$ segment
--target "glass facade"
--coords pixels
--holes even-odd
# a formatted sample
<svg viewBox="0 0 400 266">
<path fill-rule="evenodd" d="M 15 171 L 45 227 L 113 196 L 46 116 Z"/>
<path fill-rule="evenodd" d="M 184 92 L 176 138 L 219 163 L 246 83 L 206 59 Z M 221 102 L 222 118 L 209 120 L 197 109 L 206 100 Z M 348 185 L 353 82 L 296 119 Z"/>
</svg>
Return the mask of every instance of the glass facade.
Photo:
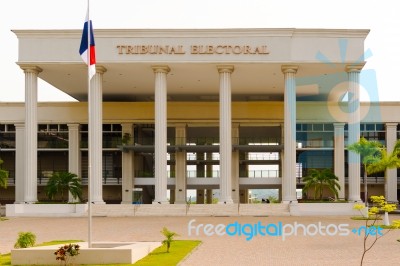
<svg viewBox="0 0 400 266">
<path fill-rule="evenodd" d="M 298 148 L 333 148 L 334 142 L 334 129 L 333 124 L 308 124 L 305 123 L 301 124 L 296 124 L 296 132 L 297 144 Z"/>
</svg>

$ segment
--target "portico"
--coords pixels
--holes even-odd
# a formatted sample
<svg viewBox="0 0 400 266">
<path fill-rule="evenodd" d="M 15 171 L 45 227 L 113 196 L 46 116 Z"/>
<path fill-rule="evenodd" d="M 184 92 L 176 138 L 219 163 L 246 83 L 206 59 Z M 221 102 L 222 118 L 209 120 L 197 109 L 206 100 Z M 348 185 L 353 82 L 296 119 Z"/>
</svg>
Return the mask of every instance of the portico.
<svg viewBox="0 0 400 266">
<path fill-rule="evenodd" d="M 68 170 L 79 175 L 90 173 L 93 203 L 104 203 L 105 166 L 104 152 L 119 152 L 122 183 L 118 183 L 112 193 L 120 192 L 122 203 L 132 203 L 132 188 L 142 187 L 153 204 L 169 204 L 167 189 L 173 191 L 175 203 L 185 203 L 187 188 L 219 189 L 219 204 L 239 203 L 242 191 L 252 188 L 279 188 L 282 194 L 281 201 L 287 203 L 297 201 L 298 176 L 299 162 L 296 154 L 299 148 L 296 132 L 298 123 L 327 123 L 335 127 L 335 152 L 331 164 L 344 185 L 344 125 L 348 123 L 348 143 L 356 141 L 360 135 L 359 74 L 365 62 L 358 61 L 364 50 L 363 44 L 369 30 L 271 29 L 227 29 L 223 30 L 95 30 L 97 62 L 96 74 L 91 83 L 91 92 L 87 91 L 85 67 L 76 51 L 81 33 L 77 30 L 15 30 L 20 46 L 19 63 L 26 76 L 26 90 L 25 119 L 14 119 L 18 133 L 16 140 L 17 156 L 21 156 L 22 146 L 25 152 L 24 162 L 16 161 L 16 169 L 21 166 L 26 170 L 16 172 L 16 202 L 37 202 L 37 144 L 38 124 L 48 123 L 69 124 Z M 80 101 L 62 106 L 37 106 L 37 81 L 39 77 Z M 343 104 L 330 100 L 339 98 L 341 92 L 324 82 L 336 74 L 348 72 L 348 92 L 355 96 L 348 107 L 349 114 L 331 114 L 327 105 Z M 360 201 L 360 186 L 359 157 L 349 152 L 349 169 L 348 192 L 343 185 L 342 196 L 348 195 L 349 200 Z M 132 138 L 128 145 L 115 145 L 108 151 L 104 143 L 104 124 L 121 125 L 120 135 L 128 133 Z M 259 179 L 243 178 L 243 171 L 249 173 L 249 153 L 270 153 L 269 157 L 254 163 L 265 167 L 269 177 Z M 210 178 L 189 178 L 189 165 L 194 164 L 188 157 L 191 153 L 196 155 L 199 172 L 211 172 Z M 88 128 L 89 146 L 83 147 L 80 138 L 80 125 L 93 125 Z M 323 110 L 325 120 L 315 120 L 302 110 Z M 347 39 L 346 58 L 343 59 L 338 43 L 339 39 Z M 317 55 L 322 54 L 333 63 L 322 62 Z M 89 161 L 83 162 L 82 156 L 87 150 Z M 334 148 L 321 145 L 320 150 Z M 299 86 L 296 82 L 297 78 L 303 80 Z M 390 136 L 395 136 L 389 124 Z"/>
</svg>

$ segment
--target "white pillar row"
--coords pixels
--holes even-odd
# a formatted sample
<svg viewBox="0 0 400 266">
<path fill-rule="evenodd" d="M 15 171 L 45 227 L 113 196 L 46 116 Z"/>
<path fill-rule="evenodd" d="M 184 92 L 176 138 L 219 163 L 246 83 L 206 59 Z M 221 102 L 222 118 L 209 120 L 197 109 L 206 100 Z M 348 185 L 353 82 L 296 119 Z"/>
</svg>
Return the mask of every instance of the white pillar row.
<svg viewBox="0 0 400 266">
<path fill-rule="evenodd" d="M 360 72 L 363 66 L 364 65 L 350 65 L 345 67 L 348 74 L 348 110 L 349 114 L 348 121 L 348 145 L 352 144 L 359 141 L 360 137 L 360 99 L 359 78 Z M 348 182 L 348 201 L 361 202 L 360 193 L 360 155 L 354 152 L 350 151 L 348 153 L 349 181 Z"/>
<path fill-rule="evenodd" d="M 219 65 L 217 68 L 219 73 L 220 83 L 219 103 L 220 117 L 219 127 L 220 153 L 220 196 L 219 203 L 224 204 L 229 204 L 233 203 L 232 196 L 232 157 L 232 140 L 231 136 L 232 132 L 231 117 L 231 75 L 234 70 L 234 66 L 230 65 Z"/>
<path fill-rule="evenodd" d="M 68 171 L 75 174 L 79 177 L 81 178 L 81 161 L 80 140 L 80 125 L 78 124 L 68 124 Z M 73 194 L 69 193 L 69 202 L 73 202 L 77 201 L 77 199 L 73 199 L 72 195 Z"/>
<path fill-rule="evenodd" d="M 91 202 L 97 204 L 104 204 L 102 192 L 103 178 L 102 151 L 103 153 L 102 136 L 103 132 L 102 127 L 102 92 L 103 74 L 108 70 L 101 66 L 96 66 L 96 73 L 91 80 L 89 95 L 89 107 L 90 111 L 89 118 L 89 166 L 89 178 L 91 197 Z"/>
<path fill-rule="evenodd" d="M 168 204 L 167 193 L 167 75 L 171 69 L 165 65 L 160 65 L 158 66 L 152 66 L 155 76 L 155 198 L 152 204 Z"/>
<path fill-rule="evenodd" d="M 25 171 L 25 165 L 24 161 L 25 151 L 25 125 L 23 124 L 15 124 L 16 136 L 16 144 L 15 167 L 15 202 L 16 204 L 20 203 L 24 203 L 24 193 Z"/>
<path fill-rule="evenodd" d="M 38 67 L 30 65 L 21 65 L 20 67 L 24 70 L 25 76 L 25 147 L 24 166 L 25 170 L 24 191 L 24 202 L 31 203 L 37 202 L 37 130 L 38 126 L 37 119 L 37 84 L 38 74 L 43 70 Z"/>
<path fill-rule="evenodd" d="M 240 151 L 236 150 L 232 152 L 232 199 L 234 203 L 239 203 L 239 156 L 239 152 Z M 233 123 L 232 126 L 232 144 L 234 145 L 238 145 L 239 143 L 239 123 Z"/>
<path fill-rule="evenodd" d="M 339 191 L 338 196 L 339 198 L 344 199 L 345 197 L 345 159 L 344 142 L 344 127 L 345 123 L 334 123 L 334 174 L 339 178 L 339 182 L 338 182 L 341 188 Z"/>
<path fill-rule="evenodd" d="M 397 169 L 395 168 L 393 169 L 387 169 L 386 171 L 385 186 L 385 197 L 387 201 L 396 202 L 398 202 L 397 195 L 398 184 L 397 183 Z M 386 123 L 386 142 L 387 150 L 388 154 L 392 152 L 396 143 L 397 139 L 397 123 Z"/>
<path fill-rule="evenodd" d="M 284 99 L 284 160 L 283 165 L 282 188 L 282 202 L 286 203 L 293 202 L 297 202 L 296 191 L 296 88 L 295 75 L 298 69 L 298 66 L 290 65 L 283 65 L 281 69 L 284 75 L 285 84 Z"/>
<path fill-rule="evenodd" d="M 134 152 L 131 150 L 124 150 L 122 153 L 122 200 L 121 204 L 132 204 L 133 200 L 134 177 Z M 122 137 L 125 134 L 129 134 L 132 141 L 134 135 L 134 125 L 131 123 L 122 123 Z M 132 143 L 134 142 L 129 142 Z"/>
<path fill-rule="evenodd" d="M 175 156 L 175 204 L 185 204 L 187 199 L 187 183 L 186 168 L 187 170 L 186 163 L 186 151 L 176 151 Z M 175 129 L 176 145 L 186 145 L 186 131 L 187 127 L 186 124 L 177 124 Z"/>
</svg>

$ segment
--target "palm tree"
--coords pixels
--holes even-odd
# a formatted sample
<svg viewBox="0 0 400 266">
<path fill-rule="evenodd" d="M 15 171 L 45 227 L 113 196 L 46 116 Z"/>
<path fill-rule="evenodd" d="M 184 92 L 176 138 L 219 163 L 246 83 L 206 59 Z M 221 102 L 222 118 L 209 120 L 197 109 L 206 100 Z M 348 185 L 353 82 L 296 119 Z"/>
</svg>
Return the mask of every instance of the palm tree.
<svg viewBox="0 0 400 266">
<path fill-rule="evenodd" d="M 67 172 L 55 172 L 50 178 L 48 183 L 46 187 L 46 193 L 49 198 L 53 199 L 56 194 L 61 193 L 61 200 L 64 201 L 64 192 L 70 192 L 74 199 L 79 198 L 77 199 L 81 200 L 82 193 L 81 180 L 76 174 Z"/>
<path fill-rule="evenodd" d="M 314 200 L 316 197 L 318 193 L 319 195 L 319 199 L 322 200 L 323 191 L 324 187 L 326 187 L 334 194 L 337 199 L 338 195 L 338 192 L 341 188 L 338 182 L 339 178 L 329 169 L 324 169 L 320 170 L 316 169 L 310 169 L 309 174 L 305 177 L 303 179 L 304 183 L 305 181 L 305 185 L 303 188 L 303 192 L 307 191 L 313 187 L 314 189 Z"/>
<path fill-rule="evenodd" d="M 162 242 L 162 244 L 167 246 L 167 251 L 169 254 L 169 251 L 171 244 L 172 243 L 175 236 L 180 236 L 177 233 L 170 231 L 165 227 L 162 228 L 164 229 L 160 232 L 165 236 L 165 238 Z"/>
<path fill-rule="evenodd" d="M 388 169 L 399 168 L 400 166 L 400 140 L 398 140 L 391 154 L 388 154 L 386 149 L 382 149 L 380 152 L 380 158 L 378 161 L 368 165 L 367 169 L 368 173 L 372 174 L 375 173 L 384 172 L 385 176 L 385 180 L 387 178 L 386 174 L 386 170 Z"/>
<path fill-rule="evenodd" d="M 0 170 L 0 187 L 7 188 L 7 183 L 9 175 L 9 172 L 5 170 L 1 169 Z M 3 163 L 3 160 L 0 159 L 0 167 Z"/>
<path fill-rule="evenodd" d="M 382 144 L 376 141 L 369 141 L 367 140 L 363 137 L 361 137 L 359 141 L 352 144 L 347 147 L 348 150 L 356 153 L 360 155 L 361 159 L 361 164 L 363 165 L 364 173 L 364 185 L 365 201 L 367 207 L 368 205 L 367 181 L 368 167 L 368 166 L 372 164 L 376 163 L 380 160 Z"/>
</svg>

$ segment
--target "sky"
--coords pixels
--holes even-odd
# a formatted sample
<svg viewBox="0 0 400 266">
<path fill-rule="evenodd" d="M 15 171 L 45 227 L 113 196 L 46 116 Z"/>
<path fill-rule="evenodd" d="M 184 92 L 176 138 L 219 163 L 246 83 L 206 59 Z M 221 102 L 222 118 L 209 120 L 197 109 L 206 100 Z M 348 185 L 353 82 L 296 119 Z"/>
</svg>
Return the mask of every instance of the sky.
<svg viewBox="0 0 400 266">
<path fill-rule="evenodd" d="M 397 80 L 399 74 L 400 18 L 398 11 L 393 5 L 396 1 L 386 1 L 366 0 L 362 1 L 350 0 L 334 0 L 330 1 L 312 0 L 288 0 L 284 1 L 254 0 L 195 0 L 153 0 L 149 1 L 127 0 L 90 0 L 90 7 L 91 18 L 95 29 L 106 29 L 129 28 L 133 29 L 172 28 L 310 28 L 367 29 L 371 30 L 365 42 L 365 50 L 371 52 L 364 69 L 375 73 L 378 93 L 379 97 L 374 97 L 373 101 L 400 101 L 400 91 Z M 15 29 L 82 29 L 87 7 L 87 0 L 2 0 L 0 4 L 0 59 L 2 85 L 0 89 L 0 102 L 24 102 L 24 75 L 22 71 L 15 63 L 18 59 L 18 39 L 10 30 Z M 72 101 L 72 98 L 43 81 L 39 79 L 38 90 L 38 101 Z M 365 92 L 361 99 L 365 101 L 370 99 Z"/>
</svg>

